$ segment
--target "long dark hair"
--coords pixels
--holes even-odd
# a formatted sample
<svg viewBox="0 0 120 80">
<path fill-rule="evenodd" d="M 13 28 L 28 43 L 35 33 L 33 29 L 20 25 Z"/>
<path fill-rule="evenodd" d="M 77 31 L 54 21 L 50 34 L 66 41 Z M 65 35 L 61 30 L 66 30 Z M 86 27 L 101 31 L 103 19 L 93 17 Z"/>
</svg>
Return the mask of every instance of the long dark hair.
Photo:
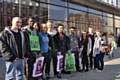
<svg viewBox="0 0 120 80">
<path fill-rule="evenodd" d="M 82 44 L 84 41 L 87 42 L 88 42 L 88 36 L 89 38 L 88 33 L 89 32 L 84 31 L 86 35 L 84 40 L 84 32 L 83 34 L 82 32 L 81 39 Z"/>
</svg>

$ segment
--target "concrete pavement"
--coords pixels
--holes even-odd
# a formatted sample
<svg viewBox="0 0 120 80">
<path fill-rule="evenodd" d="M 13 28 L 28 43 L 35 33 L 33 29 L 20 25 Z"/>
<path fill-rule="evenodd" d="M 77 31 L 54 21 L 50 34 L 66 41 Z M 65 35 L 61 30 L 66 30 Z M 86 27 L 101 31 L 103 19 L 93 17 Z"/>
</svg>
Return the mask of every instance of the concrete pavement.
<svg viewBox="0 0 120 80">
<path fill-rule="evenodd" d="M 98 72 L 95 70 L 90 70 L 89 72 L 79 73 L 81 72 L 76 72 L 69 75 L 63 75 L 63 78 L 65 78 L 60 80 L 120 80 L 120 57 L 119 59 L 115 59 L 110 61 L 108 61 L 105 63 L 105 67 L 103 71 L 102 72 Z M 53 79 L 56 80 L 58 79 Z"/>
<path fill-rule="evenodd" d="M 113 60 L 112 58 L 111 60 L 107 57 L 109 56 L 105 56 L 105 66 L 103 71 L 101 72 L 99 72 L 95 70 L 91 70 L 88 72 L 81 73 L 79 72 L 75 72 L 69 75 L 62 75 L 63 77 L 64 78 L 60 80 L 120 80 L 120 48 L 119 48 L 114 52 L 115 56 Z M 59 80 L 57 79 L 50 79 L 53 80 Z"/>
<path fill-rule="evenodd" d="M 120 80 L 120 48 L 119 48 L 115 51 L 115 55 L 114 59 L 109 60 L 107 55 L 106 57 L 105 55 L 105 67 L 103 71 L 102 72 L 98 72 L 95 70 L 91 70 L 88 72 L 80 73 L 82 72 L 74 72 L 68 75 L 64 75 L 66 74 L 62 75 L 62 78 L 64 78 L 59 80 Z M 4 63 L 0 58 L 0 80 L 4 80 L 4 73 L 3 72 L 5 71 L 5 67 Z M 50 80 L 57 80 L 59 79 L 53 78 Z"/>
</svg>

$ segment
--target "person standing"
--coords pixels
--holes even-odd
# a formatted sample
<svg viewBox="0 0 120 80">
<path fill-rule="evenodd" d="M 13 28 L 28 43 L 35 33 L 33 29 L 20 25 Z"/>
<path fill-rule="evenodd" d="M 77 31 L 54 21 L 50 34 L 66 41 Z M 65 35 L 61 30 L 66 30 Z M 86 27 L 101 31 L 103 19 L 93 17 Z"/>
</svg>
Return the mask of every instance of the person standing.
<svg viewBox="0 0 120 80">
<path fill-rule="evenodd" d="M 58 32 L 54 29 L 53 25 L 53 22 L 52 21 L 48 21 L 46 24 L 48 29 L 47 33 L 52 36 L 53 36 Z"/>
<path fill-rule="evenodd" d="M 27 29 L 28 30 L 33 29 L 34 22 L 34 18 L 33 17 L 29 17 L 27 21 L 28 26 L 27 24 L 26 26 L 22 28 L 22 30 L 26 30 Z"/>
<path fill-rule="evenodd" d="M 5 80 L 14 80 L 12 79 L 20 80 L 24 80 L 24 58 L 27 57 L 28 48 L 27 47 L 27 42 L 25 42 L 26 40 L 26 38 L 23 31 L 21 31 L 21 29 L 22 21 L 20 17 L 14 17 L 12 20 L 12 26 L 9 28 L 7 27 L 1 32 L 0 37 L 0 52 L 1 52 L 3 57 L 5 60 L 6 69 Z M 14 75 L 15 73 L 15 77 Z"/>
<path fill-rule="evenodd" d="M 41 24 L 41 32 L 39 34 L 40 40 L 41 52 L 44 57 L 44 59 L 43 68 L 42 70 L 43 72 L 45 67 L 45 73 L 47 79 L 50 79 L 50 66 L 51 56 L 49 52 L 49 40 L 47 32 L 47 25 L 45 24 Z M 45 66 L 45 65 L 46 65 L 47 66 Z"/>
<path fill-rule="evenodd" d="M 95 37 L 94 36 L 93 29 L 90 27 L 88 31 L 89 32 L 88 35 L 90 38 L 92 42 L 92 47 L 91 51 L 89 55 L 89 59 L 90 65 L 89 65 L 91 70 L 92 68 L 93 70 L 94 63 L 93 52 L 94 40 Z"/>
<path fill-rule="evenodd" d="M 81 39 L 80 36 L 77 35 L 76 31 L 76 27 L 70 27 L 70 36 L 69 34 L 70 42 L 70 48 L 71 52 L 75 54 L 75 59 L 76 71 L 80 72 L 81 71 L 80 68 L 79 53 L 79 51 L 81 47 L 80 43 Z"/>
<path fill-rule="evenodd" d="M 102 71 L 104 66 L 104 58 L 105 50 L 104 49 L 105 41 L 102 39 L 101 34 L 99 31 L 96 31 L 96 36 L 94 45 L 93 50 L 93 55 L 95 58 L 95 69 L 99 70 L 97 71 Z"/>
<path fill-rule="evenodd" d="M 23 28 L 23 32 L 24 31 L 27 38 L 29 50 L 28 53 L 29 53 L 27 62 L 28 66 L 28 73 L 27 71 L 28 75 L 28 80 L 36 80 L 40 78 L 36 77 L 38 78 L 35 78 L 32 76 L 33 72 L 33 67 L 36 60 L 36 59 L 40 53 L 40 47 L 39 50 L 35 50 L 31 49 L 34 48 L 30 45 L 34 45 L 33 41 L 34 42 L 31 36 L 35 36 L 38 37 L 39 40 L 39 34 L 38 36 L 39 30 L 40 26 L 39 28 L 39 23 L 33 21 L 35 20 L 33 18 L 29 18 L 28 21 L 28 25 L 27 26 Z M 35 45 L 41 45 L 39 43 Z"/>
<path fill-rule="evenodd" d="M 88 36 L 87 32 L 84 31 L 82 34 L 82 41 L 81 39 L 82 45 L 82 50 L 81 54 L 82 58 L 82 71 L 88 72 L 89 70 L 89 62 L 88 57 L 91 51 L 92 46 L 91 41 L 91 40 Z"/>
<path fill-rule="evenodd" d="M 69 37 L 66 36 L 64 32 L 64 26 L 61 24 L 59 24 L 58 27 L 58 31 L 56 35 L 54 37 L 54 42 L 56 54 L 58 55 L 60 55 L 56 53 L 59 52 L 63 55 L 63 67 L 64 69 L 65 55 L 70 48 L 70 44 L 69 46 L 70 42 Z M 57 78 L 61 78 L 61 75 L 58 71 Z M 65 73 L 65 71 L 63 68 L 62 73 Z M 57 65 L 57 60 L 55 64 Z"/>
<path fill-rule="evenodd" d="M 114 56 L 114 50 L 116 50 L 117 46 L 116 41 L 114 37 L 114 34 L 113 33 L 109 33 L 108 36 L 108 45 L 110 49 L 110 51 L 108 53 L 110 59 L 112 59 Z"/>
<path fill-rule="evenodd" d="M 57 55 L 55 49 L 54 43 L 54 39 L 53 36 L 55 36 L 57 32 L 54 28 L 53 26 L 53 22 L 52 21 L 48 21 L 46 24 L 47 26 L 48 32 L 47 30 L 49 41 L 49 53 L 51 56 L 51 63 L 53 60 L 53 66 L 54 72 L 54 76 L 57 75 L 57 71 L 56 68 L 57 64 L 56 63 L 57 59 Z"/>
</svg>

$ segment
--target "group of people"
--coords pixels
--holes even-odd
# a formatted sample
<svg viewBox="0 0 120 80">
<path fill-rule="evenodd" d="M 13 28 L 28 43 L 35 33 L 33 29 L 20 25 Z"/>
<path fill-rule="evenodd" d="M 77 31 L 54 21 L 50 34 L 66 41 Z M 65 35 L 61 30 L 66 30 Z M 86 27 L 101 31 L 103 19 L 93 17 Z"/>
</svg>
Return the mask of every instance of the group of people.
<svg viewBox="0 0 120 80">
<path fill-rule="evenodd" d="M 87 72 L 91 69 L 96 69 L 102 71 L 104 67 L 104 55 L 108 53 L 106 49 L 108 43 L 112 47 L 109 49 L 113 50 L 116 49 L 116 45 L 114 37 L 111 33 L 110 38 L 106 37 L 106 35 L 100 33 L 100 31 L 96 31 L 96 33 L 93 33 L 93 29 L 91 28 L 90 27 L 88 31 L 83 31 L 82 33 L 78 35 L 77 32 L 77 28 L 75 27 L 70 27 L 70 31 L 68 36 L 64 31 L 64 25 L 62 24 L 58 24 L 57 29 L 54 28 L 52 21 L 48 21 L 47 23 L 38 23 L 40 22 L 34 20 L 34 18 L 29 18 L 28 21 L 28 25 L 24 27 L 20 27 L 22 26 L 22 19 L 19 17 L 14 17 L 12 20 L 12 26 L 10 27 L 6 27 L 0 34 L 0 51 L 5 61 L 6 69 L 5 80 L 13 80 L 15 76 L 15 80 L 24 80 L 24 73 L 27 77 L 27 80 L 38 80 L 42 79 L 42 80 L 46 79 L 48 80 L 52 77 L 50 75 L 51 68 L 50 70 L 51 65 L 51 61 L 53 61 L 53 64 L 54 74 L 57 78 L 61 78 L 61 74 L 64 73 L 72 73 L 69 71 L 65 71 L 64 67 L 65 65 L 65 59 L 66 55 L 69 51 L 74 54 L 75 58 L 75 63 L 76 71 L 79 72 Z M 33 72 L 34 64 L 37 58 L 39 58 L 40 57 L 44 57 L 44 60 L 42 69 L 42 73 L 46 73 L 38 77 L 34 77 L 32 76 Z M 63 63 L 62 67 L 63 67 L 62 71 L 57 71 L 57 56 L 61 54 L 63 57 Z M 27 61 L 25 65 L 25 60 Z M 80 60 L 81 57 L 81 62 Z"/>
</svg>

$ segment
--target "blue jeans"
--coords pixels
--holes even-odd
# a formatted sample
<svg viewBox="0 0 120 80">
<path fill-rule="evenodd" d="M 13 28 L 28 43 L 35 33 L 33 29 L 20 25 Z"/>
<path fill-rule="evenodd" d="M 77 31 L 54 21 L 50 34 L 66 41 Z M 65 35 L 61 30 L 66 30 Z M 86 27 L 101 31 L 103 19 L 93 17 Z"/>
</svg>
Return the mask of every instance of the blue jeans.
<svg viewBox="0 0 120 80">
<path fill-rule="evenodd" d="M 100 52 L 100 54 L 97 54 L 95 58 L 95 64 L 97 69 L 99 70 L 103 70 L 104 66 L 104 53 Z"/>
<path fill-rule="evenodd" d="M 5 80 L 13 80 L 15 78 L 17 80 L 24 80 L 23 75 L 24 77 L 24 60 L 22 59 L 18 59 L 13 62 L 6 61 L 5 64 L 6 65 L 6 69 Z"/>
</svg>

